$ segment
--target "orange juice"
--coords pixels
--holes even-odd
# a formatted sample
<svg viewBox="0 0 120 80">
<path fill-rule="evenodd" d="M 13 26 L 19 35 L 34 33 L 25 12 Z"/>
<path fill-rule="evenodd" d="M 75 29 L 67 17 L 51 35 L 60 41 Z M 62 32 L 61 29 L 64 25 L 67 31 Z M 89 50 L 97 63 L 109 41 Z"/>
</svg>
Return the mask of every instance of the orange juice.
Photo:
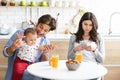
<svg viewBox="0 0 120 80">
<path fill-rule="evenodd" d="M 77 53 L 76 55 L 76 59 L 78 62 L 82 62 L 82 54 L 81 53 Z"/>
<path fill-rule="evenodd" d="M 56 54 L 56 56 L 52 56 L 50 62 L 50 64 L 53 68 L 57 68 L 58 66 L 58 62 L 59 58 Z"/>
</svg>

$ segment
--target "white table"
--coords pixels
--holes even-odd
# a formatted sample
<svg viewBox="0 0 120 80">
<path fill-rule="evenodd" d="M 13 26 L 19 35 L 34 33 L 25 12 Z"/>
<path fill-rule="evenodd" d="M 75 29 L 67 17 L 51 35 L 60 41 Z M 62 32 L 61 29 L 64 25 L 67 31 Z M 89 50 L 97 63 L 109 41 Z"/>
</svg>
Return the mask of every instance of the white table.
<svg viewBox="0 0 120 80">
<path fill-rule="evenodd" d="M 103 76 L 107 73 L 107 69 L 103 66 L 99 64 L 91 62 L 82 62 L 80 65 L 79 69 L 75 71 L 69 71 L 66 66 L 65 62 L 67 61 L 65 60 L 59 60 L 59 67 L 57 69 L 53 69 L 50 65 L 49 67 L 49 63 L 48 61 L 36 63 L 29 66 L 28 67 L 27 69 L 29 73 L 36 76 L 50 79 L 65 80 L 83 80 L 95 78 Z"/>
</svg>

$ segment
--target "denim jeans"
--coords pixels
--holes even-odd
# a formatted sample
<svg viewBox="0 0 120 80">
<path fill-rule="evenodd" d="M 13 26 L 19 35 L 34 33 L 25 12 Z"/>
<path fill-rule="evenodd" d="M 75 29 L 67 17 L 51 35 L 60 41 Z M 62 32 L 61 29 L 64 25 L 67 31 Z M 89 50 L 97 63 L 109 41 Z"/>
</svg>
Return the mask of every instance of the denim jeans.
<svg viewBox="0 0 120 80">
<path fill-rule="evenodd" d="M 49 79 L 41 78 L 43 79 L 41 80 L 51 80 Z"/>
<path fill-rule="evenodd" d="M 25 70 L 23 75 L 22 80 L 49 80 L 51 79 L 47 79 L 34 76 L 28 73 L 27 70 Z"/>
</svg>

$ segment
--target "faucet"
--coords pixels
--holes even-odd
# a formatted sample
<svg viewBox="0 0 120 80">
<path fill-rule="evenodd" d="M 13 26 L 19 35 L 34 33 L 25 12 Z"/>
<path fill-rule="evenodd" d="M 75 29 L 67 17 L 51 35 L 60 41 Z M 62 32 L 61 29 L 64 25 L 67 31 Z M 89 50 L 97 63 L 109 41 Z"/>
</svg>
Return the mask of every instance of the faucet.
<svg viewBox="0 0 120 80">
<path fill-rule="evenodd" d="M 113 12 L 110 16 L 109 26 L 109 30 L 108 34 L 110 35 L 112 33 L 111 24 L 112 16 L 116 14 L 120 14 L 120 12 Z"/>
</svg>

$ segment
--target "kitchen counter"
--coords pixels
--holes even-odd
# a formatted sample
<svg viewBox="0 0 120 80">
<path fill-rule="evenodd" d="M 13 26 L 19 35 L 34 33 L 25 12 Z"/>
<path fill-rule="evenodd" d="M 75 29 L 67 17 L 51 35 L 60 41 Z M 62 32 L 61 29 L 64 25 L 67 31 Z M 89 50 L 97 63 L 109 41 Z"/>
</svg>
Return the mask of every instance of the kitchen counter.
<svg viewBox="0 0 120 80">
<path fill-rule="evenodd" d="M 9 39 L 11 36 L 12 35 L 0 35 L 0 39 Z"/>
<path fill-rule="evenodd" d="M 71 34 L 47 34 L 47 37 L 51 40 L 68 40 L 70 38 Z M 10 34 L 8 35 L 0 35 L 0 39 L 8 39 L 13 35 Z"/>
<path fill-rule="evenodd" d="M 47 37 L 51 40 L 69 40 L 71 35 L 72 34 L 47 34 Z M 106 35 L 105 35 L 102 37 L 106 40 L 120 40 L 120 36 Z M 0 35 L 0 39 L 8 39 L 13 35 L 10 34 L 8 35 Z"/>
</svg>

